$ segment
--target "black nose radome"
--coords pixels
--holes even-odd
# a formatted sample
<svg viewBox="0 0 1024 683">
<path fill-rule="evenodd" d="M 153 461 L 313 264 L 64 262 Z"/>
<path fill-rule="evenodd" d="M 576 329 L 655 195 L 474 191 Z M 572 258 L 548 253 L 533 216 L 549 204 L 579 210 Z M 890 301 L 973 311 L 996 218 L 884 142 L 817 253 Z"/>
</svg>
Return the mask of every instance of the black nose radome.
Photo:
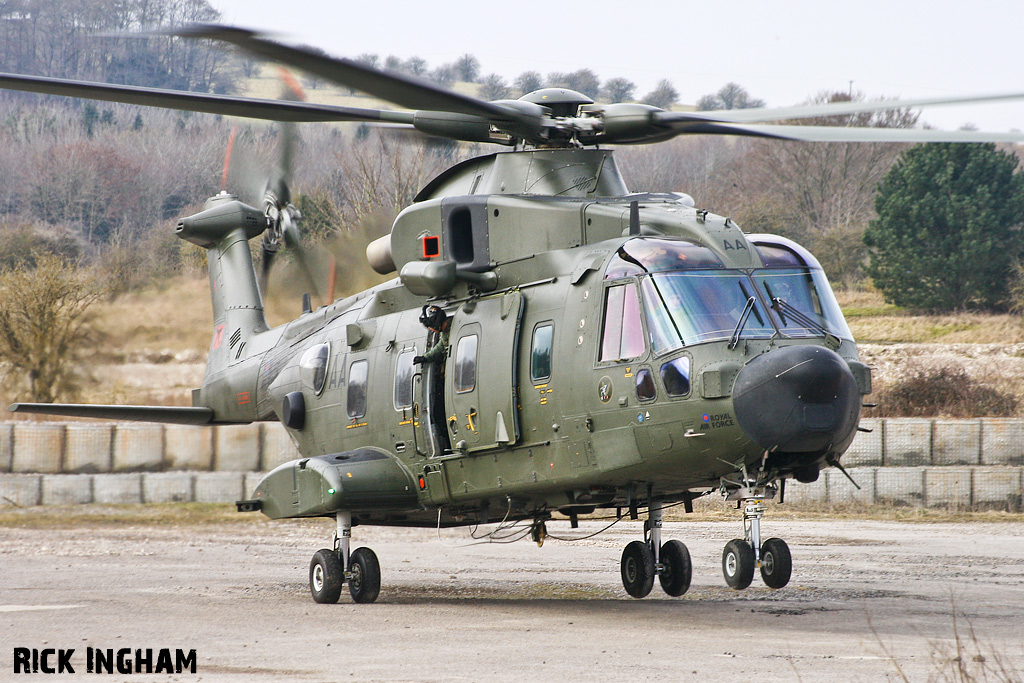
<svg viewBox="0 0 1024 683">
<path fill-rule="evenodd" d="M 820 455 L 830 452 L 841 453 L 852 441 L 859 419 L 861 401 L 857 383 L 844 359 L 830 349 L 814 346 L 792 346 L 775 349 L 752 360 L 738 374 L 732 391 L 737 422 L 750 439 L 763 448 L 774 453 Z"/>
</svg>

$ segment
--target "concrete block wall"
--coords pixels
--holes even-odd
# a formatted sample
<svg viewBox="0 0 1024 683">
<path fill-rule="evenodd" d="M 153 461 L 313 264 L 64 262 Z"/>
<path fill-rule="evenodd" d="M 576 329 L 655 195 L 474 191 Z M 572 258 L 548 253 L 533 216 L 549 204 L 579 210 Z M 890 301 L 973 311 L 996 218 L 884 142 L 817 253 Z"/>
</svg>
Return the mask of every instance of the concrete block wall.
<svg viewBox="0 0 1024 683">
<path fill-rule="evenodd" d="M 981 418 L 981 462 L 985 465 L 1024 465 L 1024 420 L 996 418 Z"/>
<path fill-rule="evenodd" d="M 787 480 L 786 503 L 877 504 L 901 506 L 1021 511 L 1024 488 L 1024 467 L 988 466 L 960 467 L 929 466 L 925 467 L 860 467 L 847 469 L 859 489 L 837 469 L 825 470 L 816 482 L 805 484 Z M 263 472 L 144 472 L 138 473 L 62 474 L 0 473 L 0 505 L 30 506 L 44 504 L 117 504 L 186 502 L 229 503 L 250 498 Z"/>
<path fill-rule="evenodd" d="M 265 472 L 300 456 L 285 428 L 278 423 L 206 427 L 177 425 L 139 424 L 21 422 L 0 424 L 0 472 L 81 474 L 177 471 Z M 859 432 L 842 461 L 845 467 L 875 467 L 972 466 L 981 465 L 1024 466 L 1024 419 L 989 419 L 957 420 L 914 418 L 866 418 L 860 422 L 864 432 Z"/>
<path fill-rule="evenodd" d="M 284 428 L 278 423 L 211 427 L 135 424 L 19 422 L 0 424 L 0 505 L 18 505 L 100 503 L 230 502 L 250 497 L 262 474 L 300 456 Z M 871 432 L 859 432 L 843 460 L 860 490 L 836 469 L 828 469 L 812 485 L 787 481 L 786 501 L 855 504 L 883 504 L 1020 510 L 1024 475 L 1024 420 L 1006 419 L 963 420 L 868 418 L 860 424 Z"/>
<path fill-rule="evenodd" d="M 252 493 L 263 474 L 255 472 L 145 472 L 141 473 L 65 474 L 26 474 L 6 473 L 0 474 L 0 508 L 11 505 L 21 507 L 45 505 L 170 503 L 179 502 L 230 503 L 251 497 Z"/>
<path fill-rule="evenodd" d="M 1024 466 L 1024 419 L 990 418 L 955 420 L 935 418 L 864 418 L 859 424 L 866 432 L 858 432 L 852 445 L 842 459 L 844 466 L 851 467 L 875 466 L 896 467 L 939 465 L 997 465 Z"/>
<path fill-rule="evenodd" d="M 198 426 L 127 423 L 93 423 L 20 422 L 0 424 L 0 473 L 86 474 L 185 471 L 249 472 L 268 471 L 281 464 L 301 457 L 284 427 L 277 423 L 204 427 Z"/>
<path fill-rule="evenodd" d="M 815 483 L 801 484 L 793 480 L 787 481 L 786 501 L 791 503 L 878 504 L 911 507 L 953 508 L 979 510 L 991 509 L 1021 512 L 1024 492 L 1024 467 L 971 466 L 967 467 L 928 466 L 924 467 L 863 467 L 847 469 L 853 479 L 860 486 L 859 490 L 837 469 L 826 469 Z"/>
</svg>

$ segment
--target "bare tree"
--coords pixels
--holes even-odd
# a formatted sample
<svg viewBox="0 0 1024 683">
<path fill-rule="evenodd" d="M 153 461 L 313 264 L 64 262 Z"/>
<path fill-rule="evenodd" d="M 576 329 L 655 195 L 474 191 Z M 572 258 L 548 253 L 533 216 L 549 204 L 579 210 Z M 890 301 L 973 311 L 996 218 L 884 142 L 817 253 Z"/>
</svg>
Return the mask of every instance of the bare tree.
<svg viewBox="0 0 1024 683">
<path fill-rule="evenodd" d="M 513 84 L 513 92 L 515 96 L 520 97 L 528 93 L 541 89 L 543 86 L 543 82 L 540 73 L 535 71 L 526 71 L 517 76 Z"/>
<path fill-rule="evenodd" d="M 764 107 L 766 104 L 764 100 L 751 97 L 745 88 L 734 82 L 729 82 L 714 94 L 702 96 L 697 102 L 696 107 L 698 111 L 726 110 Z"/>
<path fill-rule="evenodd" d="M 678 100 L 679 94 L 670 81 L 666 79 L 662 79 L 658 83 L 655 89 L 644 96 L 641 101 L 647 104 L 664 109 L 668 109 L 672 104 Z"/>
<path fill-rule="evenodd" d="M 439 66 L 431 71 L 429 78 L 440 85 L 448 87 L 455 83 L 457 76 L 457 71 L 453 63 L 447 63 Z"/>
<path fill-rule="evenodd" d="M 581 93 L 593 99 L 597 99 L 600 89 L 600 80 L 596 74 L 589 69 L 585 68 L 566 74 L 566 87 Z"/>
<path fill-rule="evenodd" d="M 511 94 L 507 83 L 503 77 L 495 73 L 486 76 L 482 79 L 481 86 L 477 96 L 485 100 L 496 100 L 508 98 Z"/>
<path fill-rule="evenodd" d="M 38 258 L 35 268 L 9 268 L 0 272 L 0 358 L 10 367 L 10 373 L 31 401 L 52 402 L 62 395 L 71 395 L 75 389 L 74 376 L 75 365 L 89 341 L 89 308 L 104 295 L 104 286 L 92 271 L 80 269 L 56 256 L 44 255 Z"/>
<path fill-rule="evenodd" d="M 636 88 L 636 84 L 629 80 L 621 77 L 617 77 L 605 81 L 601 90 L 601 96 L 609 102 L 625 102 L 633 99 Z"/>
<path fill-rule="evenodd" d="M 800 241 L 816 252 L 826 270 L 838 284 L 851 286 L 862 278 L 861 270 L 866 253 L 861 237 L 868 222 L 874 215 L 874 198 L 878 183 L 906 145 L 891 143 L 814 143 L 767 141 L 745 142 L 750 150 L 743 167 L 733 180 L 747 197 L 748 205 L 737 216 L 748 230 L 761 230 L 760 222 L 764 219 L 770 224 L 778 219 L 777 209 L 763 214 L 764 207 L 785 207 L 786 222 L 784 234 Z M 854 114 L 847 116 L 796 120 L 795 124 L 909 128 L 916 124 L 919 116 L 905 109 L 891 112 Z M 812 102 L 818 103 L 850 101 L 850 95 L 841 92 L 819 94 Z M 863 99 L 863 94 L 857 94 L 854 99 Z"/>
<path fill-rule="evenodd" d="M 480 61 L 474 56 L 468 53 L 459 57 L 455 62 L 455 66 L 459 80 L 467 82 L 476 82 L 479 77 L 480 69 Z"/>
</svg>

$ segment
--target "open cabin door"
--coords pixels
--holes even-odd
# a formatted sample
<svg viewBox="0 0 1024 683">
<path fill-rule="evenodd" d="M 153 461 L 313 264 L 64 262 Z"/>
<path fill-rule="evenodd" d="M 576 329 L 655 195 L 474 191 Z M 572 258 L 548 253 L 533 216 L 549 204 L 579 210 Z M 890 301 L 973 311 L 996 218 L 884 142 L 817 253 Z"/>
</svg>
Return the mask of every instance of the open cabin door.
<svg viewBox="0 0 1024 683">
<path fill-rule="evenodd" d="M 446 383 L 447 426 L 453 450 L 467 452 L 514 444 L 519 439 L 517 369 L 517 352 L 524 301 L 521 292 L 513 291 L 502 295 L 468 302 L 458 309 L 452 321 Z"/>
</svg>

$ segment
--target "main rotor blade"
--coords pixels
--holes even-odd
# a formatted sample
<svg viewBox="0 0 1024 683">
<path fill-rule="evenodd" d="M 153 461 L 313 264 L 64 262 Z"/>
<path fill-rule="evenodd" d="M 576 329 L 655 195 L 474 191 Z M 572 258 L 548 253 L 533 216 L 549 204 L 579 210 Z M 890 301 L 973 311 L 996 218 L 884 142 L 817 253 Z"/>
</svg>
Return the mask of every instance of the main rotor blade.
<svg viewBox="0 0 1024 683">
<path fill-rule="evenodd" d="M 679 121 L 705 121 L 739 123 L 777 121 L 782 120 L 843 115 L 908 108 L 990 102 L 1004 102 L 1024 100 L 1024 93 L 999 93 L 982 95 L 911 99 L 901 100 L 896 99 L 854 102 L 839 102 L 775 108 L 742 109 L 693 112 L 671 112 L 659 113 L 656 117 L 661 124 Z"/>
<path fill-rule="evenodd" d="M 173 35 L 189 38 L 206 38 L 224 41 L 257 55 L 298 68 L 344 86 L 354 88 L 379 98 L 409 109 L 430 110 L 466 114 L 483 117 L 489 120 L 532 124 L 535 117 L 501 106 L 441 88 L 427 81 L 409 76 L 381 71 L 350 59 L 331 57 L 297 47 L 293 47 L 271 41 L 250 30 L 215 24 L 192 24 L 169 32 Z"/>
<path fill-rule="evenodd" d="M 116 85 L 74 80 L 0 73 L 0 88 L 7 89 L 164 108 L 284 122 L 330 122 L 335 121 L 413 123 L 415 113 L 409 112 L 358 108 L 287 101 L 258 99 L 121 85 Z"/>
<path fill-rule="evenodd" d="M 1024 142 L 1024 133 L 999 133 L 976 131 L 949 131 L 917 129 L 841 127 L 758 124 L 715 123 L 691 123 L 674 127 L 676 135 L 691 134 L 706 134 L 729 135 L 812 142 L 904 142 L 908 143 L 925 142 L 977 143 L 982 142 Z"/>
</svg>

